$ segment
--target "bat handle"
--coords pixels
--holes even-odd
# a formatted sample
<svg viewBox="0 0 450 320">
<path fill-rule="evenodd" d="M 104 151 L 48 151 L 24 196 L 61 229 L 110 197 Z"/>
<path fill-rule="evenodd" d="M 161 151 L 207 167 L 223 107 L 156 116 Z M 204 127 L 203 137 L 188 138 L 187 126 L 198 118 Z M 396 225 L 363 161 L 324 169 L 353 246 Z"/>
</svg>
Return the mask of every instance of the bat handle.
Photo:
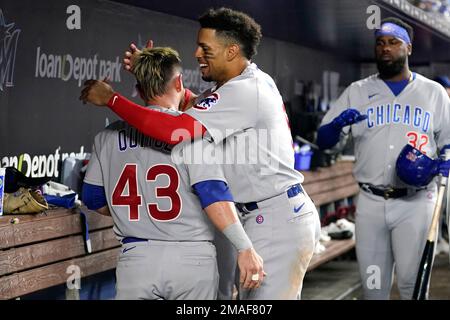
<svg viewBox="0 0 450 320">
<path fill-rule="evenodd" d="M 441 174 L 439 176 L 438 192 L 436 204 L 428 236 L 427 240 L 431 241 L 435 241 L 437 234 L 438 227 L 440 215 L 442 207 L 443 198 L 445 194 L 445 191 L 448 180 L 449 179 Z M 446 149 L 442 159 L 446 161 L 450 159 L 450 149 Z"/>
<path fill-rule="evenodd" d="M 434 247 L 437 236 L 440 214 L 444 195 L 448 179 L 445 175 L 439 174 L 438 194 L 429 230 L 427 239 L 420 263 L 414 290 L 413 297 L 414 300 L 420 300 L 427 299 L 427 292 L 430 279 L 434 255 Z M 445 150 L 445 154 L 443 156 L 443 160 L 448 160 L 450 155 L 450 150 Z"/>
<path fill-rule="evenodd" d="M 448 178 L 444 176 L 440 175 L 439 178 L 439 186 L 438 193 L 431 224 L 430 227 L 427 240 L 433 242 L 436 240 L 437 232 L 437 228 L 439 223 L 440 213 L 441 212 L 443 199 Z"/>
</svg>

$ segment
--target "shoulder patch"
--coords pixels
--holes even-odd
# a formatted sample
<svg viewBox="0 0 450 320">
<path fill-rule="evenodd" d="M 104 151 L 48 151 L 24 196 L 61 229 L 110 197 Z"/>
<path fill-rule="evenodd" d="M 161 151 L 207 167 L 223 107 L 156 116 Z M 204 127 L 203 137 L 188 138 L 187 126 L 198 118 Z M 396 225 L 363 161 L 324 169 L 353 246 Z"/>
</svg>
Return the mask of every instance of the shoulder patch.
<svg viewBox="0 0 450 320">
<path fill-rule="evenodd" d="M 215 105 L 216 105 L 220 98 L 220 97 L 219 93 L 215 92 L 203 99 L 192 107 L 200 111 L 206 111 L 208 110 Z"/>
</svg>

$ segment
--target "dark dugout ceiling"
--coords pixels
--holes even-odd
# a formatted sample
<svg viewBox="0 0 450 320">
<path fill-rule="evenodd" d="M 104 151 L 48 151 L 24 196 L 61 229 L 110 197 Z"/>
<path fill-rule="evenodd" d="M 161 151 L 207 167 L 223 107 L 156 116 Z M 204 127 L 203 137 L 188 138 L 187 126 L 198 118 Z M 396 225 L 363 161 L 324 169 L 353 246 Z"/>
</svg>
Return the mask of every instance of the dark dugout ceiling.
<svg viewBox="0 0 450 320">
<path fill-rule="evenodd" d="M 269 37 L 325 51 L 361 62 L 371 61 L 373 56 L 373 30 L 368 29 L 366 23 L 371 14 L 367 12 L 367 8 L 372 5 L 376 5 L 380 8 L 381 18 L 396 16 L 403 19 L 413 25 L 415 32 L 412 61 L 413 64 L 423 64 L 431 62 L 450 62 L 450 37 L 421 21 L 414 12 L 406 11 L 409 7 L 406 0 L 279 0 L 178 0 L 163 1 L 159 0 L 115 0 L 119 2 L 145 8 L 151 10 L 194 20 L 208 8 L 225 6 L 248 13 L 262 26 L 263 35 Z"/>
</svg>

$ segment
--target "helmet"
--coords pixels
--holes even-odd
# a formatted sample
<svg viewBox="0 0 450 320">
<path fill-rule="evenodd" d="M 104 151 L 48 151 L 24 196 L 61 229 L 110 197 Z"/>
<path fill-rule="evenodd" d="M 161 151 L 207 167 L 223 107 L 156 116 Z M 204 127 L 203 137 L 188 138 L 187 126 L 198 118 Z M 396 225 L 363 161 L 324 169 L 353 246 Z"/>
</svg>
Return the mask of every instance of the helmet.
<svg viewBox="0 0 450 320">
<path fill-rule="evenodd" d="M 436 161 L 427 156 L 417 149 L 408 144 L 401 151 L 396 162 L 396 168 L 397 176 L 405 183 L 413 186 L 420 187 L 428 185 L 431 181 L 438 171 L 438 161 Z"/>
<path fill-rule="evenodd" d="M 5 174 L 5 186 L 4 193 L 13 193 L 17 191 L 21 187 L 27 188 L 34 187 L 38 187 L 46 183 L 51 180 L 51 177 L 37 177 L 39 178 L 28 177 L 20 171 L 14 167 L 6 167 Z"/>
</svg>

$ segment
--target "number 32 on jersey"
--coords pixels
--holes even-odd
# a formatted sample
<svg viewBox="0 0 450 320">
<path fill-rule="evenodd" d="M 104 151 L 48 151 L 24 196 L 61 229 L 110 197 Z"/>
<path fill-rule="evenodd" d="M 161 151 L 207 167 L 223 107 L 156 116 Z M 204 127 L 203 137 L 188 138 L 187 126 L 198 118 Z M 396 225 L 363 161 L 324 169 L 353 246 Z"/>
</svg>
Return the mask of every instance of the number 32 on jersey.
<svg viewBox="0 0 450 320">
<path fill-rule="evenodd" d="M 426 151 L 424 149 L 427 145 L 429 141 L 429 138 L 427 134 L 420 134 L 416 132 L 412 131 L 408 131 L 410 132 L 407 132 L 406 136 L 408 139 L 408 143 L 412 146 L 420 151 L 424 154 L 426 155 Z"/>
<path fill-rule="evenodd" d="M 159 175 L 166 175 L 170 183 L 165 187 L 156 187 L 156 198 L 166 197 L 170 199 L 171 207 L 169 210 L 160 210 L 157 203 L 146 203 L 147 212 L 152 219 L 163 222 L 175 220 L 180 215 L 182 206 L 182 201 L 178 191 L 180 183 L 180 179 L 178 171 L 173 166 L 166 164 L 158 164 L 149 168 L 146 175 L 146 182 L 156 181 Z M 130 163 L 125 165 L 113 191 L 112 196 L 112 206 L 129 206 L 129 221 L 139 221 L 139 208 L 142 204 L 142 197 L 139 193 L 138 186 L 137 171 L 137 164 Z M 128 195 L 123 193 L 128 185 Z"/>
</svg>

